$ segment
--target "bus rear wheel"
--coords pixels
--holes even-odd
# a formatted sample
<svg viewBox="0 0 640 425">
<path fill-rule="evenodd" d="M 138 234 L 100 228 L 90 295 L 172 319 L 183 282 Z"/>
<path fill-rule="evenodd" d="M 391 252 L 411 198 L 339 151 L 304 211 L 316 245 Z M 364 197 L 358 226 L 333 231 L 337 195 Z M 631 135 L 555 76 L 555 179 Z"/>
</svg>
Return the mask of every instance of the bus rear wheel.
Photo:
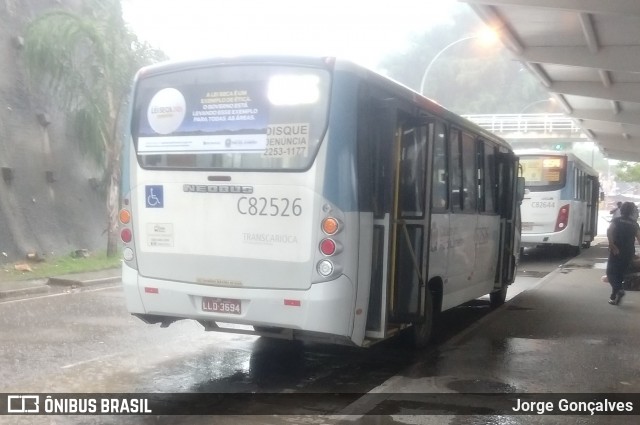
<svg viewBox="0 0 640 425">
<path fill-rule="evenodd" d="M 577 243 L 576 245 L 569 246 L 569 255 L 576 256 L 580 255 L 583 247 L 584 242 L 583 241 L 583 227 L 581 227 Z"/>
<path fill-rule="evenodd" d="M 425 300 L 425 315 L 424 320 L 418 323 L 414 323 L 412 326 L 412 337 L 411 341 L 414 348 L 425 348 L 429 343 L 432 336 L 434 325 L 434 315 L 432 295 L 428 294 Z"/>
<path fill-rule="evenodd" d="M 504 304 L 506 300 L 508 289 L 508 285 L 504 284 L 499 290 L 494 291 L 489 294 L 490 300 L 490 304 L 492 308 L 496 308 Z"/>
</svg>

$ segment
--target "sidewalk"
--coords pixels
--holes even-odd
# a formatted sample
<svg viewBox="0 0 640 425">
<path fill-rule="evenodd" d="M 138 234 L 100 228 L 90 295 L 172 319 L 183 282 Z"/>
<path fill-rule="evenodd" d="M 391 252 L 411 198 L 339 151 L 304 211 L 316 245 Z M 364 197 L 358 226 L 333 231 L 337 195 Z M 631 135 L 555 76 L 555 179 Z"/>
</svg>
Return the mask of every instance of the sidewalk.
<svg viewBox="0 0 640 425">
<path fill-rule="evenodd" d="M 638 321 L 640 310 L 640 292 L 628 290 L 619 306 L 608 305 L 611 286 L 600 279 L 604 275 L 608 254 L 606 238 L 599 237 L 592 246 L 548 275 L 536 286 L 518 295 L 495 312 L 455 337 L 440 350 L 447 352 L 446 361 L 439 363 L 440 374 L 463 377 L 467 383 L 476 382 L 465 390 L 502 387 L 518 392 L 593 393 L 640 393 L 640 357 L 638 351 L 640 336 Z"/>
<path fill-rule="evenodd" d="M 11 299 L 12 300 L 53 293 L 67 292 L 88 287 L 115 284 L 121 280 L 121 268 L 108 269 L 92 272 L 78 273 L 38 279 L 15 281 L 0 281 L 0 302 Z"/>
<path fill-rule="evenodd" d="M 548 395 L 557 397 L 579 393 L 608 395 L 640 394 L 640 324 L 640 292 L 628 290 L 620 305 L 614 307 L 607 302 L 611 288 L 600 280 L 605 273 L 608 251 L 606 238 L 598 237 L 593 245 L 546 276 L 534 287 L 521 293 L 435 350 L 433 355 L 403 371 L 373 390 L 379 397 L 364 398 L 345 409 L 342 415 L 383 414 L 403 406 L 403 415 L 428 414 L 434 410 L 463 414 L 468 405 L 479 401 L 471 397 L 447 398 L 448 406 L 426 397 L 417 401 L 411 398 L 416 394 L 464 394 L 487 393 Z M 522 416 L 523 420 L 503 423 L 551 424 L 556 423 L 588 423 L 575 418 L 563 417 L 562 421 L 553 416 Z M 589 424 L 632 423 L 625 417 L 596 416 L 590 419 Z M 495 403 L 510 401 L 504 396 Z M 478 402 L 488 402 L 486 396 Z"/>
</svg>

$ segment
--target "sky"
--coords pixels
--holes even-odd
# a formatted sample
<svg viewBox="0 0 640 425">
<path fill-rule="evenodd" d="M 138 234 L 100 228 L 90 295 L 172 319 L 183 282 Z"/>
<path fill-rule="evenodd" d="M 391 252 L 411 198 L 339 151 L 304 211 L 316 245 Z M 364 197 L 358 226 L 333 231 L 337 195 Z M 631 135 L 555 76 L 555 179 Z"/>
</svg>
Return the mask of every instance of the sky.
<svg viewBox="0 0 640 425">
<path fill-rule="evenodd" d="M 386 55 L 405 49 L 412 34 L 420 34 L 433 25 L 450 21 L 454 9 L 469 7 L 454 0 L 324 0 L 318 1 L 294 0 L 122 0 L 124 17 L 139 38 L 162 50 L 173 60 L 213 56 L 232 56 L 246 54 L 284 54 L 329 55 L 343 57 L 374 69 Z"/>
</svg>

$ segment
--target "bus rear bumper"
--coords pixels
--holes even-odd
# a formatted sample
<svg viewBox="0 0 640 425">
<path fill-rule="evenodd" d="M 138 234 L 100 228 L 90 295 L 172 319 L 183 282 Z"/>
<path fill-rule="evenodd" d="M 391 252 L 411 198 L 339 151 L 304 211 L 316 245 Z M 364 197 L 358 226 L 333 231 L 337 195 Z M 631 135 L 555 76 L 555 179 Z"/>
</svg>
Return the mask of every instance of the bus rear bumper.
<svg viewBox="0 0 640 425">
<path fill-rule="evenodd" d="M 281 290 L 246 288 L 229 288 L 153 279 L 139 276 L 136 270 L 123 263 L 122 281 L 128 312 L 140 316 L 166 318 L 169 323 L 171 318 L 246 325 L 265 327 L 274 327 L 330 334 L 349 338 L 352 332 L 355 287 L 352 282 L 344 275 L 333 281 L 313 284 L 306 290 Z M 236 300 L 240 302 L 240 313 L 224 313 L 203 311 L 203 297 L 211 299 Z"/>
<path fill-rule="evenodd" d="M 521 233 L 521 247 L 534 247 L 547 244 L 553 245 L 558 244 L 567 244 L 567 238 L 565 232 L 555 232 L 551 233 Z"/>
</svg>

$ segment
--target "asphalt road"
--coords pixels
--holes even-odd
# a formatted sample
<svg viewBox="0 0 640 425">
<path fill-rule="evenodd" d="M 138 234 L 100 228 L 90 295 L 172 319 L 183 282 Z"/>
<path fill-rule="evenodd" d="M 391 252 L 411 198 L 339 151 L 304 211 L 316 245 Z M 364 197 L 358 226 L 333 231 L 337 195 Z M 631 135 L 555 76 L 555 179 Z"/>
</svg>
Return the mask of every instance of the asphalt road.
<svg viewBox="0 0 640 425">
<path fill-rule="evenodd" d="M 477 300 L 446 312 L 441 317 L 440 328 L 431 347 L 421 351 L 413 350 L 399 339 L 390 340 L 368 349 L 277 341 L 252 336 L 204 332 L 200 325 L 192 321 L 179 321 L 162 330 L 158 325 L 147 325 L 127 313 L 119 286 L 64 294 L 58 294 L 0 303 L 0 326 L 3 344 L 0 350 L 0 378 L 5 392 L 18 393 L 221 393 L 350 393 L 365 394 L 404 370 L 439 356 L 438 347 L 492 312 L 487 298 Z M 519 276 L 510 290 L 510 297 L 532 286 L 566 259 L 558 255 L 532 250 L 522 259 Z M 59 416 L 17 418 L 27 423 L 86 423 L 87 417 L 67 417 L 61 422 Z M 336 410 L 354 400 L 336 399 L 307 405 L 308 413 Z M 164 418 L 136 417 L 135 421 L 155 421 L 161 423 L 194 423 L 194 419 L 171 417 Z M 102 417 L 94 423 L 131 423 L 132 417 Z M 298 408 L 296 398 L 290 400 L 292 411 Z M 248 401 L 230 399 L 229 403 L 244 403 Z M 251 423 L 260 416 L 243 418 Z M 236 411 L 251 407 L 237 405 Z M 196 423 L 208 423 L 202 416 Z"/>
<path fill-rule="evenodd" d="M 509 291 L 509 298 L 534 287 L 536 291 L 524 297 L 525 303 L 510 301 L 495 320 L 486 297 L 443 313 L 432 347 L 416 352 L 394 339 L 367 349 L 292 343 L 248 336 L 204 332 L 200 325 L 191 321 L 178 322 L 165 329 L 145 324 L 127 313 L 119 286 L 0 302 L 0 381 L 6 393 L 195 393 L 271 393 L 288 395 L 292 416 L 255 415 L 255 409 L 269 411 L 268 407 L 244 398 L 225 398 L 220 402 L 241 416 L 194 417 L 170 416 L 0 416 L 0 423 L 21 424 L 159 423 L 180 424 L 333 423 L 318 413 L 339 410 L 354 400 L 328 397 L 304 401 L 294 395 L 333 393 L 373 394 L 360 399 L 375 403 L 375 393 L 399 385 L 448 392 L 491 391 L 508 392 L 525 383 L 535 390 L 540 376 L 550 381 L 558 371 L 552 367 L 538 370 L 535 362 L 504 361 L 506 352 L 518 353 L 514 359 L 545 361 L 536 356 L 550 355 L 559 346 L 545 335 L 539 340 L 533 335 L 548 316 L 543 307 L 539 323 L 524 323 L 528 326 L 510 327 L 524 317 L 531 317 L 529 303 L 540 300 L 539 284 L 550 272 L 579 273 L 585 265 L 578 262 L 564 269 L 558 267 L 572 259 L 554 250 L 527 250 L 521 261 L 516 281 Z M 508 424 L 531 423 L 531 417 L 510 418 L 451 416 L 420 416 L 396 414 L 381 416 L 354 416 L 346 418 L 347 422 L 386 424 L 466 424 L 485 423 Z M 573 308 L 569 331 L 581 336 L 578 317 L 584 312 Z M 596 422 L 583 418 L 561 423 L 628 423 L 620 420 L 602 421 Z M 515 378 L 499 380 L 495 378 L 506 371 L 505 367 L 514 367 Z M 593 346 L 595 354 L 599 339 L 592 336 L 579 343 Z M 562 288 L 547 285 L 563 302 L 567 300 Z M 591 269 L 603 266 L 603 259 L 593 258 L 586 266 Z M 507 337 L 515 328 L 528 334 L 528 338 Z M 560 357 L 576 358 L 569 345 Z M 534 423 L 559 423 L 547 416 Z M 410 411 L 406 405 L 395 403 L 391 408 Z M 560 376 L 557 389 L 567 384 Z M 619 385 L 629 385 L 621 375 Z M 562 364 L 572 373 L 571 363 Z M 589 372 L 578 376 L 589 379 Z"/>
</svg>

